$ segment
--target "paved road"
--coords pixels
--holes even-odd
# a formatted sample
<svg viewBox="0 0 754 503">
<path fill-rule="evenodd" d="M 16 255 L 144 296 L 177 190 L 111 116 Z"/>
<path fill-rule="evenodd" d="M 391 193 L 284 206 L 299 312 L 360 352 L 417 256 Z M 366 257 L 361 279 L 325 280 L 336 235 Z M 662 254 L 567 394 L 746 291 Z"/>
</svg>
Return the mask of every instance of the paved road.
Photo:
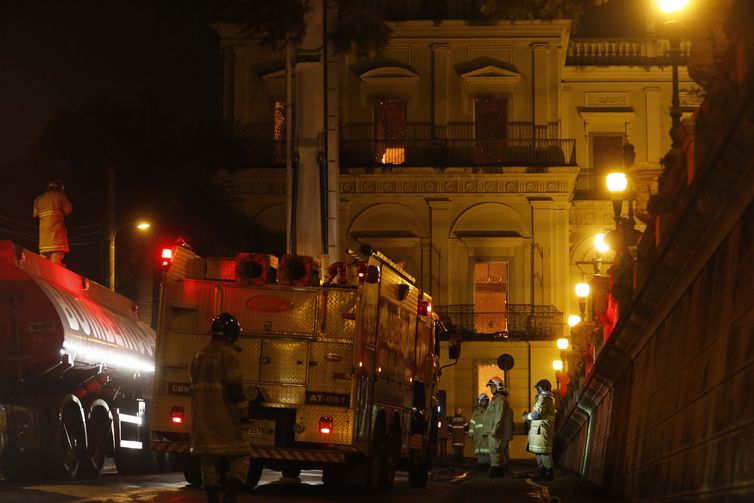
<svg viewBox="0 0 754 503">
<path fill-rule="evenodd" d="M 281 502 L 310 503 L 327 502 L 382 503 L 477 503 L 485 501 L 503 501 L 507 503 L 536 503 L 544 500 L 533 497 L 544 489 L 563 503 L 600 503 L 621 501 L 561 471 L 556 472 L 556 481 L 538 486 L 509 474 L 503 479 L 489 479 L 486 474 L 459 468 L 436 468 L 432 473 L 426 489 L 409 488 L 405 472 L 397 472 L 394 490 L 386 495 L 364 495 L 358 486 L 345 486 L 339 489 L 325 488 L 322 484 L 320 470 L 303 471 L 298 481 L 280 479 L 280 472 L 264 471 L 259 485 L 251 494 L 242 494 L 239 501 L 265 503 Z M 118 476 L 110 466 L 99 479 L 57 484 L 39 484 L 15 486 L 0 482 L 0 503 L 72 503 L 95 502 L 123 503 L 144 502 L 169 503 L 201 503 L 205 500 L 203 491 L 186 483 L 182 474 L 175 473 L 135 476 Z M 534 466 L 530 464 L 521 464 L 513 467 L 513 471 L 530 471 Z"/>
<path fill-rule="evenodd" d="M 133 476 L 122 476 L 115 473 L 104 473 L 99 479 L 55 484 L 35 484 L 15 486 L 0 482 L 0 503 L 48 503 L 59 502 L 72 503 L 95 502 L 127 503 L 140 502 L 175 503 L 199 503 L 205 500 L 203 491 L 187 484 L 180 473 Z M 299 502 L 348 501 L 417 503 L 441 501 L 447 494 L 452 484 L 450 475 L 432 480 L 424 490 L 408 487 L 405 473 L 397 472 L 394 490 L 386 495 L 360 496 L 358 487 L 346 486 L 337 490 L 323 487 L 321 480 L 321 470 L 302 471 L 299 481 L 280 479 L 280 473 L 265 470 L 259 485 L 251 494 L 241 494 L 240 501 L 268 502 L 293 501 Z"/>
</svg>

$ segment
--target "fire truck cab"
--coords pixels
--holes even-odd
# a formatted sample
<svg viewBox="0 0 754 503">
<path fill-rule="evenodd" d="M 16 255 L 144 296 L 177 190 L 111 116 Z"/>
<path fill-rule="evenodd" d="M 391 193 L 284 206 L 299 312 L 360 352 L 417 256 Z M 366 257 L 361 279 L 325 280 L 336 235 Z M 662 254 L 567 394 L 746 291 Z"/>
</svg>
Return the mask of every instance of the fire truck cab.
<svg viewBox="0 0 754 503">
<path fill-rule="evenodd" d="M 381 253 L 352 254 L 350 260 L 330 266 L 323 281 L 319 280 L 317 263 L 309 257 L 287 255 L 278 260 L 268 255 L 242 254 L 234 259 L 204 259 L 178 247 L 162 288 L 161 313 L 157 336 L 155 388 L 151 423 L 153 451 L 177 452 L 188 482 L 200 482 L 198 459 L 190 454 L 191 388 L 189 370 L 193 356 L 208 343 L 210 320 L 221 312 L 229 312 L 240 321 L 243 331 L 238 343 L 251 422 L 248 429 L 251 463 L 248 485 L 257 485 L 263 468 L 283 471 L 283 475 L 296 476 L 301 469 L 322 469 L 325 484 L 358 480 L 377 492 L 391 489 L 396 470 L 408 470 L 410 486 L 425 486 L 437 444 L 439 324 L 432 315 L 430 298 L 417 287 L 415 279 Z"/>
</svg>

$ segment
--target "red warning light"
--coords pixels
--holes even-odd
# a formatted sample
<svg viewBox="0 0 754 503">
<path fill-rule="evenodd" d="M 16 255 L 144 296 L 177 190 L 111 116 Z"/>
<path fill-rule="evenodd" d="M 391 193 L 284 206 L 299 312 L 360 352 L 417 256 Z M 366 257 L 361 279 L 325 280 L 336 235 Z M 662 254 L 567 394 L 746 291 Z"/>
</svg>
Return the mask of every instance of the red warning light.
<svg viewBox="0 0 754 503">
<path fill-rule="evenodd" d="M 160 265 L 163 270 L 167 270 L 170 266 L 172 262 L 172 248 L 163 248 L 161 255 L 161 261 Z"/>
<path fill-rule="evenodd" d="M 333 427 L 333 419 L 330 417 L 324 416 L 319 418 L 319 429 L 320 433 L 325 434 L 331 434 Z"/>
<path fill-rule="evenodd" d="M 171 407 L 170 417 L 170 421 L 174 424 L 183 424 L 185 416 L 184 408 L 179 406 Z"/>
</svg>

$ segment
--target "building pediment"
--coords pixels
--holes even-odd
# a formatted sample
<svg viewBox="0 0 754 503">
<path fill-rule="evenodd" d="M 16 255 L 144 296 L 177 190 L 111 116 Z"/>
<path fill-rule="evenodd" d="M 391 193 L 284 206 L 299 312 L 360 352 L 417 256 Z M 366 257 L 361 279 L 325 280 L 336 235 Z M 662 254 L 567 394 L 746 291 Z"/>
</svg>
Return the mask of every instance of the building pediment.
<svg viewBox="0 0 754 503">
<path fill-rule="evenodd" d="M 412 86 L 419 80 L 419 74 L 408 64 L 398 59 L 386 57 L 380 57 L 353 65 L 351 69 L 369 89 L 385 89 L 390 90 L 390 88 Z"/>
<path fill-rule="evenodd" d="M 515 65 L 489 57 L 481 57 L 470 61 L 456 65 L 455 68 L 459 76 L 466 82 L 470 84 L 477 84 L 517 82 L 522 78 Z"/>
</svg>

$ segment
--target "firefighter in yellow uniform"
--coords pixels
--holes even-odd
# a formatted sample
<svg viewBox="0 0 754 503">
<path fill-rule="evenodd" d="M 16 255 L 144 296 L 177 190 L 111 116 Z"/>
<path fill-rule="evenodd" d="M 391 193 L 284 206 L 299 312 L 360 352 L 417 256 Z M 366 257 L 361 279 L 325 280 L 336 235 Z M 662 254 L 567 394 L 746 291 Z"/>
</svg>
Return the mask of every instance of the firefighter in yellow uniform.
<svg viewBox="0 0 754 503">
<path fill-rule="evenodd" d="M 483 433 L 487 435 L 490 460 L 490 469 L 489 474 L 491 478 L 503 476 L 507 461 L 507 446 L 513 434 L 512 413 L 508 401 L 504 398 L 508 393 L 501 378 L 496 376 L 490 379 L 487 384 L 493 395 L 483 417 Z"/>
<path fill-rule="evenodd" d="M 523 420 L 530 423 L 527 450 L 535 454 L 538 470 L 534 480 L 541 481 L 553 480 L 553 462 L 552 453 L 554 440 L 555 418 L 556 412 L 552 395 L 552 386 L 549 380 L 543 378 L 534 385 L 538 393 L 532 411 L 523 413 Z"/>
<path fill-rule="evenodd" d="M 250 447 L 241 428 L 242 423 L 248 422 L 248 412 L 249 404 L 242 387 L 242 376 L 239 364 L 239 349 L 234 344 L 242 331 L 239 323 L 230 313 L 222 313 L 213 320 L 211 326 L 212 342 L 194 357 L 191 367 L 192 404 L 191 443 L 192 453 L 201 456 L 202 485 L 206 492 L 208 503 L 219 503 L 221 488 L 225 491 L 223 502 L 237 502 L 236 495 L 246 482 L 250 463 Z"/>
<path fill-rule="evenodd" d="M 40 254 L 54 263 L 61 264 L 65 255 L 70 250 L 64 221 L 64 217 L 72 213 L 72 206 L 64 192 L 64 185 L 62 181 L 57 180 L 48 183 L 46 191 L 35 199 L 33 206 L 33 217 L 39 217 L 39 250 Z"/>
<path fill-rule="evenodd" d="M 486 408 L 489 403 L 489 398 L 486 393 L 482 393 L 476 398 L 477 405 L 469 422 L 468 430 L 468 434 L 473 440 L 474 446 L 474 450 L 477 460 L 477 465 L 480 472 L 489 469 L 490 461 L 488 441 L 487 437 L 483 433 L 483 419 Z"/>
</svg>

